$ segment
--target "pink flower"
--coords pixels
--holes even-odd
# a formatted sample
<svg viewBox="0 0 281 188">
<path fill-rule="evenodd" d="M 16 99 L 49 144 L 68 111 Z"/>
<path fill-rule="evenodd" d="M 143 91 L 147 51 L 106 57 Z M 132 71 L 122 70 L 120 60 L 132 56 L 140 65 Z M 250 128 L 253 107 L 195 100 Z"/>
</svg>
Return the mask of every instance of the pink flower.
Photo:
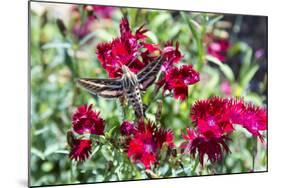
<svg viewBox="0 0 281 188">
<path fill-rule="evenodd" d="M 99 113 L 98 113 L 93 110 L 92 109 L 92 105 L 86 106 L 88 105 L 80 105 L 72 116 L 72 123 L 73 129 L 76 133 L 80 134 L 89 133 L 99 135 L 103 135 L 104 133 L 104 129 L 105 125 L 104 124 L 104 120 L 101 118 L 100 117 Z"/>
<path fill-rule="evenodd" d="M 174 96 L 176 99 L 185 100 L 188 95 L 188 85 L 191 85 L 196 83 L 200 80 L 199 73 L 194 70 L 192 66 L 193 65 L 184 65 L 179 68 L 175 67 L 171 68 L 170 69 L 165 75 L 162 80 L 161 79 L 158 83 L 159 87 L 160 87 L 164 86 L 163 91 L 164 93 L 167 89 L 169 91 L 173 91 Z"/>
<path fill-rule="evenodd" d="M 133 138 L 129 141 L 128 146 L 127 152 L 128 156 L 132 158 L 132 160 L 136 163 L 142 163 L 146 169 L 152 168 L 151 167 L 151 165 L 155 164 L 157 160 L 157 154 L 165 142 L 170 147 L 174 146 L 173 145 L 173 134 L 169 129 L 167 130 L 159 128 L 158 129 L 154 123 L 148 122 L 147 124 L 142 121 L 141 120 L 138 124 L 137 130 L 135 133 Z"/>
<path fill-rule="evenodd" d="M 88 139 L 73 139 L 71 145 L 71 150 L 69 155 L 70 159 L 78 161 L 85 161 L 90 156 L 92 148 L 92 141 Z"/>
<path fill-rule="evenodd" d="M 112 15 L 116 9 L 115 7 L 107 6 L 103 6 L 93 5 L 91 6 L 94 14 L 99 18 L 106 18 L 108 19 L 112 17 Z"/>
<path fill-rule="evenodd" d="M 220 84 L 220 89 L 223 94 L 227 96 L 230 96 L 232 92 L 232 89 L 230 84 L 229 81 L 225 80 Z"/>
<path fill-rule="evenodd" d="M 98 44 L 97 49 L 97 56 L 103 67 L 111 78 L 121 77 L 122 73 L 121 68 L 122 65 L 127 65 L 132 72 L 137 73 L 145 67 L 145 66 L 156 58 L 153 54 L 155 51 L 159 51 L 158 46 L 156 45 L 145 42 L 146 37 L 144 33 L 148 30 L 143 28 L 143 26 L 137 29 L 135 33 L 131 31 L 128 20 L 125 18 L 123 18 L 120 23 L 120 32 L 121 36 L 112 40 L 111 42 L 103 43 Z"/>
</svg>

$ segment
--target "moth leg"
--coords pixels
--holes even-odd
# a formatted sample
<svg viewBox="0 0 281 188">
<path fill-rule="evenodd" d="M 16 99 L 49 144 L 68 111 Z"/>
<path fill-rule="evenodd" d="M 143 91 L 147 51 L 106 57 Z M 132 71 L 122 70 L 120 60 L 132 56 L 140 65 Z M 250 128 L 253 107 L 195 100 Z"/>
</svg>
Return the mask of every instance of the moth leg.
<svg viewBox="0 0 281 188">
<path fill-rule="evenodd" d="M 144 88 L 142 84 L 139 84 L 139 88 L 142 92 L 144 89 Z"/>
</svg>

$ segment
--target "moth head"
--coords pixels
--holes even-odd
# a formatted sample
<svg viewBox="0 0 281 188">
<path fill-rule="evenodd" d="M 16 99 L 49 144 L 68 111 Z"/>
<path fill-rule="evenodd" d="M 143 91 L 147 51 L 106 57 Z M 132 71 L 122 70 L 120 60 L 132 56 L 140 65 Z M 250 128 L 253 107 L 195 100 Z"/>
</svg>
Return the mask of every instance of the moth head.
<svg viewBox="0 0 281 188">
<path fill-rule="evenodd" d="M 126 73 L 130 72 L 129 68 L 125 65 L 122 65 L 122 68 L 121 66 L 123 74 L 127 74 Z"/>
</svg>

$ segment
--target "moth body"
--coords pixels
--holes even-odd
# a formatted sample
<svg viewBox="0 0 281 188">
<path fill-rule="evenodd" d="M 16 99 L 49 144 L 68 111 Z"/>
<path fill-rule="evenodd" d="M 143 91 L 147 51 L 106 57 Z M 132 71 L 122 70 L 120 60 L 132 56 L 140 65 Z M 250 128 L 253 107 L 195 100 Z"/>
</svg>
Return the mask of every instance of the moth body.
<svg viewBox="0 0 281 188">
<path fill-rule="evenodd" d="M 137 117 L 139 117 L 139 118 L 144 116 L 144 112 L 141 98 L 140 93 L 139 85 L 137 77 L 137 75 L 130 71 L 128 67 L 126 66 L 122 66 L 123 75 L 122 79 L 122 83 L 124 91 L 124 93 L 126 97 L 129 101 L 133 108 Z"/>
</svg>

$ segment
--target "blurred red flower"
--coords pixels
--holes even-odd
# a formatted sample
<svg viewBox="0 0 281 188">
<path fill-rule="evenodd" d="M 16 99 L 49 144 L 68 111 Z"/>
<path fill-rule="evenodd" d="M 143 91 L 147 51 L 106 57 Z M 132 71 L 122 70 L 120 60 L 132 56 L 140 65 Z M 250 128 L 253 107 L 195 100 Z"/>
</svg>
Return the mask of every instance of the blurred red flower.
<svg viewBox="0 0 281 188">
<path fill-rule="evenodd" d="M 80 40 L 86 36 L 90 33 L 91 33 L 93 24 L 97 17 L 100 18 L 110 18 L 115 9 L 114 7 L 105 6 L 89 5 L 85 5 L 81 8 L 83 8 L 83 11 L 85 11 L 86 15 L 85 19 L 83 19 L 81 13 L 79 9 L 79 6 L 73 6 L 71 11 L 72 15 L 73 22 L 72 31 L 73 35 L 79 40 Z"/>
<path fill-rule="evenodd" d="M 104 120 L 101 118 L 99 113 L 92 110 L 92 104 L 90 105 L 83 105 L 79 106 L 75 112 L 72 116 L 72 126 L 74 131 L 79 134 L 89 133 L 99 135 L 103 135 L 104 133 L 104 129 L 105 125 L 104 124 Z"/>
<path fill-rule="evenodd" d="M 71 150 L 69 154 L 70 159 L 78 161 L 84 161 L 90 156 L 92 148 L 92 141 L 88 139 L 73 139 L 71 143 Z"/>
<path fill-rule="evenodd" d="M 179 68 L 175 67 L 170 68 L 165 74 L 165 75 L 158 83 L 159 87 L 160 87 L 164 86 L 163 90 L 163 94 L 166 90 L 173 91 L 174 96 L 176 99 L 185 100 L 188 95 L 188 85 L 191 85 L 196 83 L 200 80 L 199 73 L 193 69 L 192 65 L 184 65 Z"/>
<path fill-rule="evenodd" d="M 107 6 L 103 6 L 93 5 L 89 7 L 93 8 L 92 9 L 94 14 L 99 18 L 111 18 L 112 15 L 116 9 L 115 7 Z"/>
<path fill-rule="evenodd" d="M 162 147 L 165 142 L 169 147 L 173 147 L 173 134 L 171 130 L 167 129 L 157 128 L 156 125 L 149 121 L 148 123 L 143 123 L 145 122 L 141 121 L 138 124 L 137 130 L 135 133 L 133 138 L 129 141 L 128 146 L 127 152 L 128 156 L 132 158 L 135 163 L 142 163 L 146 169 L 149 169 L 157 160 L 157 155 L 159 151 Z"/>
<path fill-rule="evenodd" d="M 207 45 L 207 50 L 208 54 L 209 54 L 217 58 L 221 61 L 224 62 L 226 60 L 227 52 L 230 47 L 230 43 L 228 39 L 220 38 L 215 37 L 211 35 L 208 36 L 210 41 Z"/>
</svg>

